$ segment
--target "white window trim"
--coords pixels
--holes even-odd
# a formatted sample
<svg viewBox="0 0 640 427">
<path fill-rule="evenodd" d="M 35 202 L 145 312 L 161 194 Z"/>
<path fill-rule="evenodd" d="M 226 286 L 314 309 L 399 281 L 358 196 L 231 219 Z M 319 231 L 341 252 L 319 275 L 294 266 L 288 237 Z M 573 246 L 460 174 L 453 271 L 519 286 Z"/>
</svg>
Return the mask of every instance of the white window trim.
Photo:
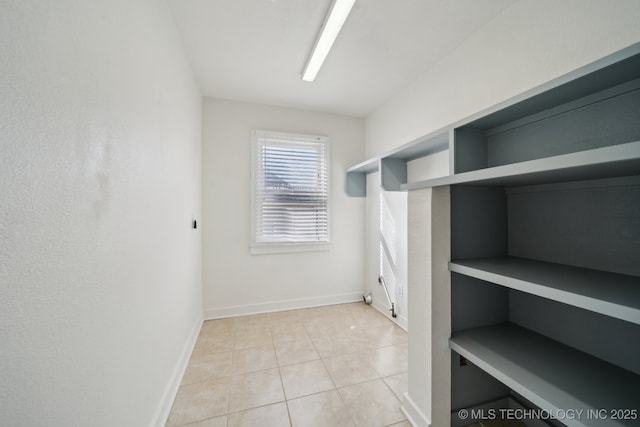
<svg viewBox="0 0 640 427">
<path fill-rule="evenodd" d="M 330 249 L 331 239 L 331 171 L 330 138 L 326 136 L 259 130 L 253 130 L 251 142 L 251 234 L 250 254 L 254 255 L 265 254 L 288 253 L 326 251 Z M 256 178 L 257 152 L 258 138 L 265 135 L 285 138 L 313 138 L 325 143 L 325 160 L 327 167 L 327 240 L 320 242 L 292 242 L 288 243 L 280 242 L 256 242 Z"/>
</svg>

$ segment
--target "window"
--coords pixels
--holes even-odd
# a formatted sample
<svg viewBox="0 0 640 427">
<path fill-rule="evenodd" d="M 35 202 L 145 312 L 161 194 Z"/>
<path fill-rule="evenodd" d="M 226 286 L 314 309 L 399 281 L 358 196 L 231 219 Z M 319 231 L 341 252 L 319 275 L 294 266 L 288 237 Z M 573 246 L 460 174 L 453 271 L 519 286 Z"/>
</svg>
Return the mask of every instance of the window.
<svg viewBox="0 0 640 427">
<path fill-rule="evenodd" d="M 252 253 L 288 252 L 292 251 L 321 249 L 329 243 L 329 137 L 291 134 L 262 131 L 253 131 L 252 140 L 252 183 L 253 202 Z"/>
</svg>

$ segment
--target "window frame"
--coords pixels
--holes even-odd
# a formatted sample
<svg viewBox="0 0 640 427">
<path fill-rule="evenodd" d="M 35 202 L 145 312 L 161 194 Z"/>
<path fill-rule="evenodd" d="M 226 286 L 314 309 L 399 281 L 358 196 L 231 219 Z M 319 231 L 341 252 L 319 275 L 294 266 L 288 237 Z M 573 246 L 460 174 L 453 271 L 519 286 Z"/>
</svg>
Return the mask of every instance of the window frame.
<svg viewBox="0 0 640 427">
<path fill-rule="evenodd" d="M 276 131 L 252 130 L 251 139 L 251 219 L 250 254 L 288 253 L 318 251 L 329 250 L 331 242 L 331 169 L 330 140 L 329 136 L 304 134 Z M 295 242 L 269 241 L 257 242 L 257 217 L 258 199 L 257 195 L 258 183 L 258 151 L 262 139 L 272 137 L 290 141 L 293 145 L 297 142 L 303 143 L 307 142 L 320 143 L 324 144 L 324 161 L 326 165 L 326 195 L 327 199 L 326 208 L 326 240 L 314 242 L 306 241 Z"/>
</svg>

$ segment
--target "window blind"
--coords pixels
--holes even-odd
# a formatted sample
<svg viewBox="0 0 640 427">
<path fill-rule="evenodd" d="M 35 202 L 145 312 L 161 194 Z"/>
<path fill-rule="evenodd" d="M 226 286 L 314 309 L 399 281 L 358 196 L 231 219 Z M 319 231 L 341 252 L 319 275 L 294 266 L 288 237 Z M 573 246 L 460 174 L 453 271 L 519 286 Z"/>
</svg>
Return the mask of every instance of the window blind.
<svg viewBox="0 0 640 427">
<path fill-rule="evenodd" d="M 329 239 L 329 141 L 327 137 L 258 131 L 253 132 L 253 190 L 254 195 L 253 212 L 254 218 L 253 245 L 327 243 Z"/>
</svg>

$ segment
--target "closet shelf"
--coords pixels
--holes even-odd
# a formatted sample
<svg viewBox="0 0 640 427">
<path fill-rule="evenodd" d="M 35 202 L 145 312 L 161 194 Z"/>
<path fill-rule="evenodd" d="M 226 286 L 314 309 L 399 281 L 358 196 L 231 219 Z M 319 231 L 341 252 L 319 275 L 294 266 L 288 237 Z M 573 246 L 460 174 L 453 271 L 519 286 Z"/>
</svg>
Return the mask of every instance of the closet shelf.
<svg viewBox="0 0 640 427">
<path fill-rule="evenodd" d="M 553 414 L 561 414 L 567 410 L 585 410 L 579 418 L 560 420 L 568 426 L 637 426 L 639 422 L 637 411 L 640 407 L 640 379 L 638 375 L 516 325 L 508 323 L 499 325 L 466 330 L 455 334 L 449 340 L 452 349 L 542 409 L 548 410 Z M 612 415 L 624 415 L 624 409 L 637 412 L 635 419 L 613 419 Z M 597 419 L 596 415 L 604 415 L 606 411 L 606 419 Z M 629 418 L 633 418 L 633 413 L 627 413 Z M 606 408 L 605 412 L 594 412 Z"/>
<path fill-rule="evenodd" d="M 476 185 L 492 185 L 501 186 L 510 185 L 541 184 L 553 182 L 564 182 L 585 179 L 593 179 L 635 175 L 640 174 L 640 141 L 633 142 L 554 156 L 471 171 L 443 177 L 410 183 L 402 185 L 402 190 L 411 190 L 459 184 Z"/>
<path fill-rule="evenodd" d="M 362 162 L 347 169 L 347 173 L 360 173 L 367 174 L 379 171 L 379 158 L 373 158 Z"/>
<path fill-rule="evenodd" d="M 487 258 L 456 260 L 449 263 L 450 271 L 563 303 L 640 325 L 640 277 L 632 276 L 514 257 L 503 257 L 499 258 Z"/>
<path fill-rule="evenodd" d="M 449 129 L 441 129 L 437 131 L 403 145 L 385 154 L 368 159 L 347 169 L 347 194 L 354 197 L 366 197 L 366 175 L 380 171 L 380 185 L 387 191 L 400 191 L 402 185 L 407 183 L 407 163 L 413 160 L 447 150 L 449 146 Z"/>
</svg>

